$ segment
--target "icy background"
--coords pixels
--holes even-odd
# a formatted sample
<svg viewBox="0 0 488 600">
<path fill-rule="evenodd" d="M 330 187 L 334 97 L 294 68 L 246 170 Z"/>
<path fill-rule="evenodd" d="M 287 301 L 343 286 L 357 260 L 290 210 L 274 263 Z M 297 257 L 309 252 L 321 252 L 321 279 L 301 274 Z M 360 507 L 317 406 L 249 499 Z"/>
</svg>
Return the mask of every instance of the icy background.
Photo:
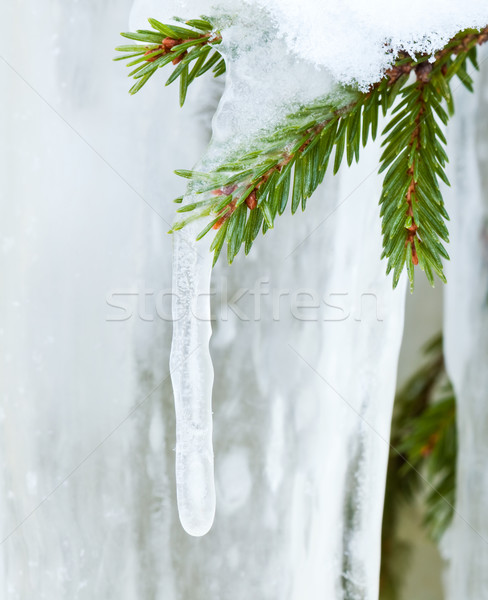
<svg viewBox="0 0 488 600">
<path fill-rule="evenodd" d="M 221 263 L 214 274 L 212 357 L 216 373 L 213 397 L 217 516 L 210 534 L 198 540 L 183 533 L 177 516 L 174 469 L 175 421 L 168 363 L 171 334 L 171 238 L 165 234 L 175 215 L 171 199 L 183 193 L 182 183 L 170 171 L 196 163 L 211 136 L 205 126 L 221 91 L 218 81 L 193 83 L 188 106 L 178 109 L 177 90 L 152 82 L 135 97 L 128 97 L 125 71 L 111 60 L 131 10 L 131 1 L 27 1 L 2 4 L 0 24 L 1 131 L 0 310 L 0 591 L 7 600 L 55 599 L 178 600 L 376 598 L 379 557 L 379 532 L 390 413 L 402 324 L 403 290 L 392 293 L 379 258 L 377 147 L 371 146 L 362 156 L 362 164 L 327 182 L 310 203 L 305 215 L 282 216 L 276 230 L 258 242 L 251 256 L 228 267 Z M 485 531 L 479 503 L 472 505 L 465 498 L 466 519 Z M 456 564 L 467 583 L 482 574 L 469 572 L 455 541 Z M 452 290 L 465 282 L 461 266 L 450 274 Z M 464 588 L 462 598 L 480 600 L 479 588 Z M 451 314 L 467 314 L 463 305 Z"/>
<path fill-rule="evenodd" d="M 459 451 L 458 456 L 458 483 L 456 513 L 453 525 L 443 544 L 443 550 L 450 564 L 447 580 L 448 600 L 456 600 L 460 598 L 474 599 L 488 597 L 488 525 L 486 501 L 488 494 L 488 417 L 487 402 L 488 380 L 488 50 L 485 46 L 479 56 L 483 66 L 473 95 L 458 89 L 457 104 L 461 109 L 450 131 L 453 164 L 451 180 L 454 184 L 454 193 L 449 194 L 447 208 L 451 216 L 451 262 L 447 264 L 446 274 L 450 283 L 445 292 L 445 354 L 448 371 L 455 388 L 458 406 Z"/>
</svg>

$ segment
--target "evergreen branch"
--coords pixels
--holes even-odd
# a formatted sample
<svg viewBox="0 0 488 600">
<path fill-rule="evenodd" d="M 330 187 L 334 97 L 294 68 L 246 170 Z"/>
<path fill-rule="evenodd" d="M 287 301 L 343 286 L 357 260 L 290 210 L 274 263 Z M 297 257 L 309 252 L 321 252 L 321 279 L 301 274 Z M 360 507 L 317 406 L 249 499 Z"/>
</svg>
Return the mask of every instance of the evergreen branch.
<svg viewBox="0 0 488 600">
<path fill-rule="evenodd" d="M 381 600 L 396 600 L 400 580 L 404 573 L 406 546 L 397 539 L 397 531 L 400 509 L 406 504 L 411 504 L 419 496 L 423 501 L 424 524 L 431 538 L 438 541 L 449 525 L 454 514 L 457 447 L 456 418 L 456 404 L 452 386 L 446 375 L 442 349 L 442 336 L 434 337 L 425 350 L 426 359 L 423 365 L 407 382 L 396 396 L 392 425 L 390 457 L 388 467 L 382 535 Z"/>
<path fill-rule="evenodd" d="M 442 260 L 449 257 L 442 242 L 448 242 L 448 230 L 443 220 L 449 220 L 440 190 L 439 179 L 449 186 L 445 170 L 447 156 L 443 146 L 446 142 L 439 120 L 446 126 L 449 118 L 454 112 L 450 81 L 456 74 L 468 89 L 472 91 L 472 81 L 467 72 L 466 64 L 469 59 L 477 69 L 476 54 L 476 45 L 488 40 L 488 27 L 480 32 L 466 31 L 452 39 L 442 51 L 437 53 L 435 62 L 431 63 L 425 60 L 403 65 L 403 72 L 415 72 L 417 82 L 401 90 L 402 102 L 392 111 L 394 116 L 383 132 L 387 136 L 383 144 L 386 148 L 382 156 L 380 172 L 388 169 L 384 179 L 382 195 L 380 199 L 383 237 L 383 256 L 388 259 L 387 273 L 393 270 L 393 287 L 397 284 L 406 264 L 412 290 L 414 282 L 414 266 L 419 265 L 425 272 L 429 282 L 434 285 L 434 272 L 445 282 Z M 441 106 L 445 100 L 448 112 Z"/>
<path fill-rule="evenodd" d="M 212 229 L 218 230 L 211 247 L 214 252 L 214 265 L 220 254 L 223 246 L 227 242 L 227 257 L 231 263 L 243 244 L 247 255 L 261 229 L 264 234 L 273 227 L 276 216 L 283 214 L 290 200 L 292 215 L 301 207 L 304 211 L 307 200 L 323 180 L 333 152 L 334 156 L 332 171 L 337 174 L 345 154 L 348 165 L 358 160 L 361 143 L 365 144 L 369 135 L 376 138 L 379 108 L 390 102 L 391 86 L 381 85 L 364 95 L 350 89 L 344 89 L 339 109 L 335 99 L 324 99 L 313 105 L 303 106 L 291 115 L 272 132 L 263 132 L 251 151 L 238 153 L 213 173 L 207 174 L 177 170 L 177 174 L 192 179 L 192 189 L 198 194 L 202 194 L 203 200 L 181 207 L 178 212 L 192 212 L 191 216 L 174 224 L 173 231 L 180 229 L 189 222 L 202 217 L 212 216 L 210 223 L 199 233 L 198 240 Z M 386 100 L 381 99 L 386 94 Z"/>
<path fill-rule="evenodd" d="M 429 481 L 435 489 L 426 489 L 427 494 L 425 502 L 426 506 L 425 523 L 432 538 L 438 541 L 452 520 L 455 495 L 457 444 L 455 399 L 451 385 L 447 383 L 443 392 L 443 396 L 433 404 L 429 405 L 421 416 L 412 422 L 410 434 L 398 448 L 408 457 L 408 462 L 403 467 L 405 471 L 414 468 L 425 470 Z"/>
<path fill-rule="evenodd" d="M 439 188 L 438 178 L 449 184 L 444 169 L 447 158 L 441 144 L 446 142 L 434 113 L 440 114 L 447 123 L 447 115 L 440 103 L 440 99 L 429 85 L 427 77 L 433 66 L 425 62 L 416 67 L 418 81 L 402 90 L 403 100 L 392 113 L 397 115 L 384 130 L 389 133 L 383 143 L 386 147 L 381 159 L 382 163 L 380 172 L 388 168 L 384 181 L 381 199 L 383 223 L 383 255 L 388 258 L 387 273 L 394 269 L 393 284 L 395 288 L 405 265 L 413 288 L 414 266 L 420 264 L 430 281 L 433 285 L 433 271 L 444 280 L 442 258 L 449 259 L 448 255 L 441 241 L 448 242 L 448 232 L 442 218 L 448 219 Z"/>
<path fill-rule="evenodd" d="M 153 30 L 139 30 L 134 33 L 128 32 L 120 34 L 125 37 L 144 44 L 118 46 L 115 51 L 127 53 L 113 60 L 129 60 L 127 67 L 136 67 L 128 74 L 137 81 L 130 90 L 131 95 L 137 93 L 158 70 L 171 62 L 176 68 L 166 82 L 167 86 L 180 77 L 180 105 L 183 106 L 187 94 L 188 86 L 197 78 L 213 68 L 215 78 L 225 72 L 225 62 L 220 53 L 213 47 L 221 43 L 222 39 L 219 33 L 214 31 L 211 23 L 205 16 L 199 19 L 186 21 L 184 27 L 164 24 L 154 19 L 147 19 Z"/>
<path fill-rule="evenodd" d="M 174 225 L 172 232 L 201 217 L 212 217 L 197 239 L 206 235 L 212 228 L 218 231 L 210 248 L 214 251 L 214 265 L 226 242 L 228 262 L 232 262 L 243 244 L 247 255 L 260 230 L 265 233 L 274 226 L 275 217 L 283 213 L 290 199 L 292 214 L 300 207 L 304 210 L 308 199 L 323 180 L 333 151 L 333 174 L 337 174 L 345 153 L 348 165 L 359 158 L 360 147 L 365 145 L 369 136 L 376 138 L 379 111 L 386 115 L 398 95 L 402 98 L 384 132 L 386 148 L 381 159 L 381 172 L 388 168 L 380 201 L 382 205 L 384 255 L 388 258 L 387 272 L 394 271 L 393 285 L 396 286 L 405 265 L 413 288 L 414 266 L 420 264 L 432 285 L 434 272 L 444 281 L 442 259 L 449 259 L 443 243 L 449 240 L 444 220 L 448 220 L 439 188 L 439 179 L 449 184 L 444 169 L 447 159 L 443 145 L 445 141 L 439 121 L 445 124 L 454 110 L 449 82 L 455 74 L 469 88 L 473 86 L 465 65 L 469 59 L 476 67 L 476 45 L 488 39 L 488 27 L 480 31 L 467 30 L 452 39 L 431 63 L 426 56 L 413 57 L 402 55 L 381 81 L 364 94 L 345 88 L 341 100 L 328 98 L 306 107 L 300 107 L 272 132 L 262 132 L 251 149 L 244 149 L 212 173 L 176 171 L 191 180 L 190 190 L 201 195 L 202 200 L 184 206 L 177 212 L 192 213 Z M 413 84 L 406 85 L 412 71 L 418 80 Z M 441 105 L 445 101 L 448 112 Z"/>
<path fill-rule="evenodd" d="M 405 266 L 413 289 L 415 265 L 420 265 L 433 285 L 435 273 L 445 282 L 442 260 L 449 258 L 444 246 L 448 241 L 447 216 L 440 189 L 440 180 L 449 185 L 445 170 L 447 158 L 441 124 L 446 125 L 454 110 L 450 82 L 455 75 L 471 91 L 473 82 L 466 69 L 469 61 L 477 69 L 476 46 L 488 41 L 488 26 L 480 30 L 469 29 L 459 33 L 430 61 L 426 55 L 411 56 L 402 54 L 381 80 L 366 93 L 344 87 L 341 95 L 320 100 L 309 106 L 301 106 L 273 131 L 261 131 L 251 147 L 242 148 L 212 173 L 181 171 L 176 172 L 191 180 L 189 188 L 197 197 L 195 202 L 182 206 L 178 212 L 190 214 L 174 225 L 172 232 L 199 218 L 211 219 L 198 236 L 198 240 L 212 229 L 217 231 L 211 246 L 215 263 L 226 243 L 228 261 L 232 262 L 242 246 L 247 254 L 260 231 L 264 233 L 273 228 L 276 216 L 283 213 L 290 200 L 292 213 L 305 208 L 308 199 L 323 180 L 331 159 L 333 175 L 337 173 L 345 155 L 348 165 L 359 159 L 360 147 L 376 137 L 380 109 L 385 117 L 397 97 L 401 99 L 383 133 L 385 149 L 381 158 L 380 173 L 386 171 L 380 200 L 383 238 L 383 257 L 387 257 L 387 273 L 393 270 L 393 286 L 396 286 Z M 153 29 L 121 34 L 144 44 L 117 47 L 126 55 L 114 60 L 131 59 L 127 66 L 136 66 L 130 74 L 137 81 L 129 92 L 136 93 L 160 67 L 173 63 L 175 68 L 165 85 L 180 78 L 180 105 L 184 103 L 189 83 L 212 68 L 216 77 L 226 70 L 225 61 L 215 47 L 223 40 L 207 17 L 184 22 L 185 27 L 163 24 L 153 19 L 148 20 Z M 411 73 L 415 75 L 416 82 L 408 84 Z"/>
</svg>

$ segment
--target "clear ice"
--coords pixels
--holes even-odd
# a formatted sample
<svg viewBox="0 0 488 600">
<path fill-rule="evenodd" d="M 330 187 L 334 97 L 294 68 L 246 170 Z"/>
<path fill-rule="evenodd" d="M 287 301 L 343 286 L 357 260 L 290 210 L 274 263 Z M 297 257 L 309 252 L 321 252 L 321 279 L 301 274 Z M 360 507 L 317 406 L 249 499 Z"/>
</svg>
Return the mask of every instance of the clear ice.
<svg viewBox="0 0 488 600">
<path fill-rule="evenodd" d="M 212 443 L 212 398 L 213 368 L 209 350 L 211 332 L 210 291 L 210 280 L 212 268 L 212 257 L 207 239 L 200 245 L 196 240 L 200 227 L 192 224 L 174 234 L 173 261 L 173 336 L 170 367 L 174 393 L 176 421 L 176 476 L 178 509 L 181 522 L 185 530 L 191 535 L 200 536 L 208 532 L 213 522 L 215 511 L 214 461 Z"/>
</svg>

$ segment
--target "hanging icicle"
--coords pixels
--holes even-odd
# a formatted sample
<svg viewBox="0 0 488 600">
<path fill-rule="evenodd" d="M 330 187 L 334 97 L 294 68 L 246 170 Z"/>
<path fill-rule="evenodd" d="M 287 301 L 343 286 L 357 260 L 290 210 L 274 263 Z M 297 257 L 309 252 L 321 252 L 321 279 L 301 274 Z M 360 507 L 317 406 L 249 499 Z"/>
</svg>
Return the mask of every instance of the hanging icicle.
<svg viewBox="0 0 488 600">
<path fill-rule="evenodd" d="M 212 256 L 206 243 L 199 244 L 196 240 L 198 228 L 190 226 L 175 233 L 173 269 L 173 338 L 170 363 L 176 409 L 176 479 L 179 516 L 184 529 L 191 535 L 200 536 L 208 532 L 213 522 L 215 511 L 215 498 L 212 435 L 212 398 L 213 368 L 209 350 L 209 343 L 211 335 L 210 290 L 210 281 L 212 266 Z"/>
</svg>

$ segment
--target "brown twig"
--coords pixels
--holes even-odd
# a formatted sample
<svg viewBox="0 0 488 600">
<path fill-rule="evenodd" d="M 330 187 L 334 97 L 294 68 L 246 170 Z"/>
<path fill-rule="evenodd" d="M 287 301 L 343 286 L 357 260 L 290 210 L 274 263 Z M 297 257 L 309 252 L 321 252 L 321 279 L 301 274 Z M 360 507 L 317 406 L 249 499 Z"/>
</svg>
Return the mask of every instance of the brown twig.
<svg viewBox="0 0 488 600">
<path fill-rule="evenodd" d="M 210 43 L 219 43 L 222 39 L 220 35 L 215 36 L 210 33 L 205 33 L 198 38 L 180 39 L 176 39 L 168 37 L 164 38 L 161 44 L 155 48 L 146 48 L 145 56 L 150 55 L 156 52 L 158 48 L 162 51 L 159 55 L 151 56 L 145 60 L 148 62 L 153 62 L 161 56 L 169 54 L 174 47 L 192 41 L 198 40 L 203 45 Z M 177 65 L 187 55 L 187 51 L 180 54 L 173 59 L 172 64 Z"/>
<path fill-rule="evenodd" d="M 315 135 L 319 135 L 326 126 L 335 118 L 348 114 L 357 104 L 359 100 L 335 111 L 334 116 L 318 124 L 307 131 L 309 137 L 294 154 L 284 153 L 282 159 L 261 176 L 259 180 L 253 184 L 253 190 L 246 199 L 246 204 L 250 210 L 254 210 L 258 205 L 257 192 L 266 182 L 274 171 L 281 171 L 298 154 L 302 153 L 312 141 Z M 394 66 L 385 72 L 389 86 L 395 84 L 401 76 L 415 71 L 418 80 L 422 86 L 429 82 L 433 66 L 426 55 L 425 60 L 420 62 L 412 58 L 410 63 Z M 407 172 L 411 178 L 411 183 L 407 192 L 406 198 L 408 206 L 407 215 L 412 218 L 412 224 L 408 229 L 406 244 L 411 246 L 413 264 L 418 265 L 418 257 L 415 242 L 420 242 L 417 234 L 418 226 L 414 221 L 412 204 L 416 183 L 413 177 L 414 171 L 414 163 Z M 451 47 L 447 44 L 446 48 L 437 53 L 435 58 L 437 62 L 449 55 L 458 54 L 462 51 L 466 51 L 475 44 L 481 44 L 488 41 L 488 26 L 478 33 L 466 35 L 457 46 Z M 229 218 L 235 210 L 238 198 L 234 198 L 223 210 L 221 219 L 215 223 L 214 229 L 219 229 L 224 222 Z M 423 106 L 416 118 L 416 125 L 410 145 L 416 144 L 420 145 L 420 125 L 425 108 Z M 369 94 L 380 85 L 381 81 L 373 85 Z M 219 195 L 225 192 L 215 189 L 214 194 Z M 408 58 L 406 54 L 402 53 L 400 58 Z M 242 193 L 248 193 L 249 188 Z"/>
</svg>

